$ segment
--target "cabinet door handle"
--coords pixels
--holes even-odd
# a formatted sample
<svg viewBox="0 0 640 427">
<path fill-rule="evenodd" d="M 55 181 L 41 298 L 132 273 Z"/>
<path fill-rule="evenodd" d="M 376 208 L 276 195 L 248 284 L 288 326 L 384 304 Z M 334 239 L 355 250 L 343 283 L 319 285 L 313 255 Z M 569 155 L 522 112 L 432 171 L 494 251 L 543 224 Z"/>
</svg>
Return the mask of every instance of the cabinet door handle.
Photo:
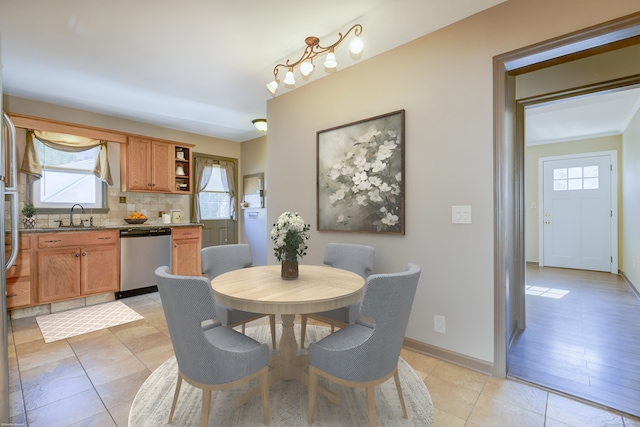
<svg viewBox="0 0 640 427">
<path fill-rule="evenodd" d="M 113 238 L 109 237 L 99 237 L 98 240 L 110 240 Z"/>
<path fill-rule="evenodd" d="M 60 242 L 60 239 L 57 239 L 53 240 L 45 240 L 45 243 L 51 243 Z"/>
<path fill-rule="evenodd" d="M 83 251 L 82 256 L 86 256 L 86 252 L 84 252 Z"/>
<path fill-rule="evenodd" d="M 7 293 L 6 296 L 6 298 L 10 298 L 18 296 L 17 295 L 16 293 L 10 294 Z"/>
<path fill-rule="evenodd" d="M 77 253 L 76 252 L 75 257 L 80 257 L 80 255 L 81 254 Z"/>
</svg>

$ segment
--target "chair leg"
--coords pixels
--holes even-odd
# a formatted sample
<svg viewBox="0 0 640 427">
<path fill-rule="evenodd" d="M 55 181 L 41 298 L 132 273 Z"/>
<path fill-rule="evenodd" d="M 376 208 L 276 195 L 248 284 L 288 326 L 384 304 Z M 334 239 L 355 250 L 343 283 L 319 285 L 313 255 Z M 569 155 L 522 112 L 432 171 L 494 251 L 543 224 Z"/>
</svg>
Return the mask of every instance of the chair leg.
<svg viewBox="0 0 640 427">
<path fill-rule="evenodd" d="M 246 323 L 242 323 L 241 326 L 241 332 L 244 336 L 245 335 L 246 327 Z"/>
<path fill-rule="evenodd" d="M 374 386 L 370 386 L 366 388 L 366 393 L 368 410 L 369 426 L 372 427 L 377 427 L 376 411 L 375 396 L 374 390 Z"/>
<path fill-rule="evenodd" d="M 201 427 L 208 427 L 208 422 L 210 410 L 211 400 L 211 390 L 207 390 L 203 389 L 202 392 L 202 406 L 201 423 Z"/>
<path fill-rule="evenodd" d="M 309 425 L 313 424 L 314 420 L 314 415 L 316 400 L 318 380 L 318 374 L 316 368 L 309 366 L 308 371 L 308 400 L 309 398 L 308 407 L 308 423 Z"/>
<path fill-rule="evenodd" d="M 174 396 L 172 405 L 171 410 L 169 415 L 168 424 L 171 424 L 172 422 L 173 417 L 178 398 L 180 392 L 182 380 L 182 377 L 180 372 L 178 372 L 178 374 Z"/>
<path fill-rule="evenodd" d="M 272 339 L 272 346 L 275 351 L 276 347 L 276 323 L 275 314 L 270 314 L 269 317 L 270 327 Z"/>
<path fill-rule="evenodd" d="M 407 420 L 408 416 L 404 400 L 400 382 L 398 369 L 396 365 L 394 375 L 394 379 L 399 397 L 399 398 L 403 412 L 403 417 Z"/>
<path fill-rule="evenodd" d="M 301 320 L 301 331 L 300 348 L 302 349 L 304 348 L 304 344 L 306 333 L 307 319 L 307 315 L 303 314 L 301 316 L 300 314 Z"/>
<path fill-rule="evenodd" d="M 259 376 L 259 381 L 261 396 L 263 417 L 263 421 L 265 425 L 269 425 L 270 420 L 268 390 L 269 386 L 268 381 L 268 368 Z"/>
</svg>

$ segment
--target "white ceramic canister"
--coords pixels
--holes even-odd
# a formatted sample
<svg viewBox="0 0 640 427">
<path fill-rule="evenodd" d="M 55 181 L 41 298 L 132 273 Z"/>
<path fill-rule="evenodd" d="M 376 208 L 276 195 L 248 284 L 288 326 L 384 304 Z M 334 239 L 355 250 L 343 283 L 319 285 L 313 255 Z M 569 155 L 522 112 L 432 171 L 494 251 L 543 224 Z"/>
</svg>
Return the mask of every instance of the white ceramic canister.
<svg viewBox="0 0 640 427">
<path fill-rule="evenodd" d="M 181 223 L 182 221 L 182 214 L 181 210 L 172 210 L 171 213 L 171 222 L 174 223 Z"/>
<path fill-rule="evenodd" d="M 172 219 L 170 213 L 163 213 L 162 216 L 162 223 L 165 224 L 170 224 Z"/>
</svg>

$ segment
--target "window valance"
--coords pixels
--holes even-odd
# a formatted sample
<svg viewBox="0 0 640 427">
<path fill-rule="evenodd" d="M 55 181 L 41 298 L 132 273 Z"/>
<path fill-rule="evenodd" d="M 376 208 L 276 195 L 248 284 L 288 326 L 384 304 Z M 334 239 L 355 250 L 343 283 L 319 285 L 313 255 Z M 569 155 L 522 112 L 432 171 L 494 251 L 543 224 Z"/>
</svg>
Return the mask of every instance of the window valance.
<svg viewBox="0 0 640 427">
<path fill-rule="evenodd" d="M 100 150 L 93 172 L 94 175 L 109 185 L 113 185 L 113 182 L 108 161 L 107 141 L 68 134 L 28 129 L 27 134 L 25 152 L 21 168 L 21 172 L 26 173 L 29 183 L 42 178 L 42 170 L 37 151 L 33 139 L 34 137 L 49 147 L 58 150 L 72 152 L 86 151 L 95 147 L 99 146 Z"/>
</svg>

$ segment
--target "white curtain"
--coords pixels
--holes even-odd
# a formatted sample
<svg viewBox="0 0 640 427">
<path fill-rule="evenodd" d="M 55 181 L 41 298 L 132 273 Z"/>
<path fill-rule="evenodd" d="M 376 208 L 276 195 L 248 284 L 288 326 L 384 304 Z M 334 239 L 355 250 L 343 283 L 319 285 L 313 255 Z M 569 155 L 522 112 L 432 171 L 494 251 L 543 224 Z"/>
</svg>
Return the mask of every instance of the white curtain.
<svg viewBox="0 0 640 427">
<path fill-rule="evenodd" d="M 222 183 L 225 189 L 229 193 L 230 199 L 230 213 L 231 219 L 236 220 L 236 210 L 235 208 L 236 204 L 235 181 L 235 167 L 233 162 L 221 161 L 219 163 L 221 169 L 221 173 Z"/>
<path fill-rule="evenodd" d="M 199 198 L 201 192 L 205 189 L 208 184 L 212 174 L 212 169 L 214 164 L 214 160 L 200 157 L 195 157 L 195 174 L 196 182 L 194 196 L 193 198 L 192 221 L 199 224 L 201 220 L 200 203 Z"/>
</svg>

